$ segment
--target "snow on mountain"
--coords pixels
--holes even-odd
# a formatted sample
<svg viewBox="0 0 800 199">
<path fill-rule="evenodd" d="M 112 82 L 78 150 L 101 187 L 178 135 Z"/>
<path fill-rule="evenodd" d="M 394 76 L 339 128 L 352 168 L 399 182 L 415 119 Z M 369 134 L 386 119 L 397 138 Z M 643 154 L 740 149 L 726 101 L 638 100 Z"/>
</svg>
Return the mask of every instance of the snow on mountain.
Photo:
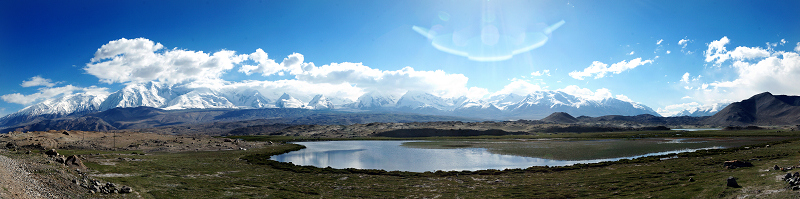
<svg viewBox="0 0 800 199">
<path fill-rule="evenodd" d="M 49 117 L 59 117 L 77 113 L 87 113 L 107 110 L 119 107 L 136 107 L 143 106 L 166 109 L 240 108 L 287 108 L 332 109 L 381 110 L 389 111 L 396 110 L 428 114 L 465 116 L 504 119 L 540 119 L 554 112 L 563 112 L 578 116 L 658 114 L 648 107 L 634 102 L 610 98 L 594 100 L 572 95 L 559 91 L 536 91 L 526 95 L 510 94 L 498 94 L 485 99 L 469 99 L 464 96 L 452 98 L 443 98 L 429 93 L 417 91 L 409 91 L 399 98 L 391 95 L 373 91 L 362 95 L 354 102 L 348 98 L 330 97 L 317 94 L 312 98 L 306 93 L 295 94 L 289 91 L 271 90 L 255 90 L 258 88 L 226 88 L 218 89 L 180 85 L 171 85 L 155 82 L 138 84 L 130 84 L 119 90 L 108 95 L 75 94 L 67 95 L 38 103 L 0 119 L 0 126 L 26 122 L 30 119 L 42 115 Z M 701 116 L 714 114 L 728 104 L 717 104 L 713 106 L 684 111 L 681 115 Z M 310 99 L 307 104 L 303 102 Z"/>
<path fill-rule="evenodd" d="M 505 110 L 507 106 L 512 105 L 517 103 L 525 98 L 525 96 L 518 95 L 516 94 L 511 93 L 507 94 L 497 95 L 490 96 L 488 100 L 486 101 L 494 105 L 501 110 Z"/>
<path fill-rule="evenodd" d="M 729 105 L 731 104 L 729 103 L 713 103 L 715 104 L 711 104 L 697 107 L 688 108 L 683 110 L 677 114 L 672 116 L 678 117 L 676 116 L 690 116 L 694 117 L 711 116 L 715 114 Z"/>
<path fill-rule="evenodd" d="M 78 93 L 63 96 L 51 99 L 26 107 L 19 111 L 0 118 L 0 126 L 5 126 L 28 121 L 38 116 L 47 116 L 47 118 L 53 118 L 66 116 L 72 114 L 77 114 L 93 112 L 99 109 L 102 102 L 106 99 L 107 95 L 102 94 L 98 95 L 86 93 Z"/>
<path fill-rule="evenodd" d="M 111 94 L 106 99 L 100 106 L 98 111 L 106 110 L 119 107 L 133 107 L 144 106 L 162 108 L 173 98 L 180 95 L 180 94 L 173 92 L 172 87 L 156 82 L 148 82 L 150 83 L 128 85 L 122 89 Z"/>
<path fill-rule="evenodd" d="M 164 107 L 158 107 L 169 110 L 182 109 L 191 109 L 214 108 L 238 108 L 226 98 L 215 92 L 209 89 L 197 89 L 176 97 L 168 102 L 168 104 Z"/>
<path fill-rule="evenodd" d="M 281 97 L 276 100 L 275 105 L 276 107 L 281 108 L 306 108 L 306 107 L 303 102 L 285 93 L 281 96 Z"/>
<path fill-rule="evenodd" d="M 396 106 L 398 108 L 407 108 L 412 109 L 433 108 L 437 110 L 445 111 L 449 111 L 453 109 L 453 105 L 452 101 L 447 100 L 443 98 L 428 93 L 416 91 L 409 91 L 405 94 L 397 101 Z"/>
<path fill-rule="evenodd" d="M 318 95 L 317 95 L 309 102 L 307 106 L 313 109 L 334 109 L 335 107 L 333 103 L 327 98 L 320 94 Z"/>
<path fill-rule="evenodd" d="M 397 101 L 393 95 L 385 94 L 378 92 L 373 91 L 362 95 L 357 100 L 352 106 L 352 108 L 359 109 L 376 109 L 383 108 L 394 107 Z"/>
<path fill-rule="evenodd" d="M 247 90 L 226 90 L 221 92 L 222 96 L 239 108 L 275 108 L 274 103 L 270 100 L 264 97 L 260 92 L 256 90 L 249 89 Z"/>
</svg>

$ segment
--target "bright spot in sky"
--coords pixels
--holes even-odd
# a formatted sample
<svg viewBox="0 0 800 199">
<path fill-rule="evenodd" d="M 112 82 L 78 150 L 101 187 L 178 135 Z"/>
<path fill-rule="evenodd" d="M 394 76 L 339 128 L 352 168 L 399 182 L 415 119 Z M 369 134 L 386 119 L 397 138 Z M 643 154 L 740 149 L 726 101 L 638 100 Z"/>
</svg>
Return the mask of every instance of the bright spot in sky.
<svg viewBox="0 0 800 199">
<path fill-rule="evenodd" d="M 472 24 L 464 25 L 464 23 L 453 23 L 453 20 L 459 20 L 445 12 L 439 11 L 438 16 L 441 23 L 431 26 L 431 28 L 425 28 L 417 26 L 412 27 L 413 30 L 429 39 L 433 47 L 447 53 L 466 57 L 471 60 L 480 61 L 500 61 L 510 59 L 515 55 L 535 49 L 545 44 L 551 35 L 552 32 L 564 24 L 564 20 L 545 27 L 529 28 L 528 24 L 510 24 L 503 21 L 492 14 L 484 15 L 481 21 Z M 498 24 L 503 24 L 502 28 L 498 28 Z"/>
</svg>

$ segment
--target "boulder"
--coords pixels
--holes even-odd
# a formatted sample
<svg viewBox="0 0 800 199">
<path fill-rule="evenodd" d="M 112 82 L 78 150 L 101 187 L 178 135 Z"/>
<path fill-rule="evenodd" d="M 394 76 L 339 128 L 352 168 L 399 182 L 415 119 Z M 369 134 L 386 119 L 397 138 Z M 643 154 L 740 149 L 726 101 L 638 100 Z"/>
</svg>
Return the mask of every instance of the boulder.
<svg viewBox="0 0 800 199">
<path fill-rule="evenodd" d="M 133 191 L 133 189 L 132 188 L 127 186 L 123 186 L 119 191 L 119 193 L 132 193 Z"/>
<path fill-rule="evenodd" d="M 54 149 L 52 149 L 45 152 L 45 154 L 49 156 L 57 156 L 59 155 L 57 151 Z"/>
<path fill-rule="evenodd" d="M 725 167 L 726 168 L 733 169 L 741 167 L 751 167 L 753 166 L 751 163 L 743 161 L 737 160 L 734 160 L 730 161 L 725 161 L 724 165 Z"/>
<path fill-rule="evenodd" d="M 741 187 L 737 182 L 735 177 L 729 177 L 727 180 L 727 186 L 730 187 L 739 188 Z"/>
<path fill-rule="evenodd" d="M 6 145 L 6 148 L 10 149 L 14 149 L 18 147 L 12 142 L 8 142 Z"/>
<path fill-rule="evenodd" d="M 75 155 L 70 155 L 72 156 L 67 157 L 65 162 L 63 163 L 67 166 L 72 167 L 77 167 L 77 169 L 84 170 L 85 172 L 86 168 L 86 167 L 82 162 L 79 157 Z"/>
<path fill-rule="evenodd" d="M 63 131 L 62 134 L 66 135 L 70 135 L 68 131 Z"/>
</svg>

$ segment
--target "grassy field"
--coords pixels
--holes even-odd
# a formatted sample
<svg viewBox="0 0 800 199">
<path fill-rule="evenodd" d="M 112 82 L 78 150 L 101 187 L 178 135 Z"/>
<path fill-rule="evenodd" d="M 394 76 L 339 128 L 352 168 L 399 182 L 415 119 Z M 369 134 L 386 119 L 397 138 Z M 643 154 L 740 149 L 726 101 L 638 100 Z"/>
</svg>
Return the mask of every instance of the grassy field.
<svg viewBox="0 0 800 199">
<path fill-rule="evenodd" d="M 302 148 L 298 145 L 286 144 L 244 151 L 240 150 L 205 152 L 151 153 L 144 155 L 131 151 L 99 152 L 95 151 L 61 150 L 62 154 L 76 154 L 103 153 L 91 157 L 85 164 L 96 171 L 93 175 L 104 180 L 131 186 L 144 198 L 387 198 L 487 198 L 494 197 L 543 198 L 573 198 L 578 197 L 601 198 L 619 197 L 628 198 L 732 198 L 745 195 L 762 198 L 800 198 L 800 193 L 786 189 L 787 184 L 777 178 L 786 172 L 769 170 L 774 165 L 785 167 L 797 165 L 800 158 L 800 140 L 790 139 L 779 143 L 764 143 L 752 146 L 684 154 L 677 158 L 662 160 L 657 157 L 651 157 L 607 163 L 583 164 L 566 167 L 538 167 L 499 171 L 495 170 L 468 172 L 433 172 L 419 173 L 367 170 L 302 167 L 268 160 L 268 156 Z M 544 137 L 597 138 L 662 137 L 675 136 L 676 132 L 620 132 L 616 133 L 549 134 L 522 136 L 482 137 L 487 138 L 540 138 Z M 770 136 L 799 136 L 791 132 L 777 133 L 772 131 L 707 132 L 681 132 L 676 136 L 692 137 Z M 723 168 L 724 161 L 735 159 L 751 162 L 754 166 L 734 169 Z M 742 188 L 725 187 L 725 180 L 730 176 L 736 177 Z M 301 138 L 249 137 L 276 142 L 305 139 Z M 136 197 L 133 193 L 122 197 Z"/>
</svg>

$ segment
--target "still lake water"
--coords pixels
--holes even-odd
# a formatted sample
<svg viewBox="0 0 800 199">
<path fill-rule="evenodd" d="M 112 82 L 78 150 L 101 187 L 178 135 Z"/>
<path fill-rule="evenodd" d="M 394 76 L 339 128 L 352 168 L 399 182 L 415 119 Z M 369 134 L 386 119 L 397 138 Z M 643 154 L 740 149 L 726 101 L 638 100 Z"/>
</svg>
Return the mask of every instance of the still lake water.
<svg viewBox="0 0 800 199">
<path fill-rule="evenodd" d="M 578 163 L 592 163 L 659 155 L 663 155 L 672 153 L 691 152 L 699 150 L 719 148 L 723 147 L 716 146 L 701 148 L 675 150 L 625 157 L 585 160 L 556 160 L 490 153 L 487 149 L 480 148 L 429 149 L 404 147 L 400 145 L 405 142 L 421 142 L 419 141 L 323 141 L 319 142 L 296 142 L 308 148 L 270 157 L 273 161 L 290 162 L 294 164 L 321 167 L 371 169 L 382 169 L 388 171 L 406 171 L 419 172 L 440 170 L 445 171 L 451 171 L 496 169 L 525 168 L 533 166 L 559 166 L 572 165 Z"/>
</svg>

